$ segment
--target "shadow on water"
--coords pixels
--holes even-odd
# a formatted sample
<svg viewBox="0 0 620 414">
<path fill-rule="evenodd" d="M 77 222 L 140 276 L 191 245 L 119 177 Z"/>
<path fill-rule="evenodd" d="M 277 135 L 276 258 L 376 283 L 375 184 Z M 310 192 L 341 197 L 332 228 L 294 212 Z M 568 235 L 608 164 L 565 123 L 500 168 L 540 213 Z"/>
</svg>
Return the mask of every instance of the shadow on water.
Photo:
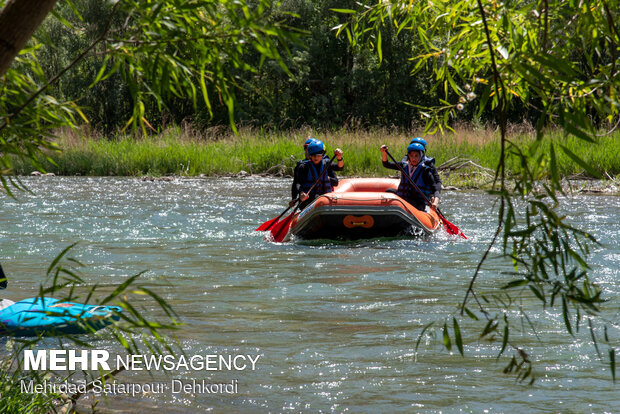
<svg viewBox="0 0 620 414">
<path fill-rule="evenodd" d="M 404 241 L 427 242 L 431 241 L 432 237 L 412 236 L 398 236 L 394 237 L 380 237 L 369 239 L 358 239 L 354 240 L 340 239 L 314 239 L 310 240 L 298 239 L 293 239 L 289 242 L 302 246 L 339 247 L 375 247 L 387 242 Z"/>
</svg>

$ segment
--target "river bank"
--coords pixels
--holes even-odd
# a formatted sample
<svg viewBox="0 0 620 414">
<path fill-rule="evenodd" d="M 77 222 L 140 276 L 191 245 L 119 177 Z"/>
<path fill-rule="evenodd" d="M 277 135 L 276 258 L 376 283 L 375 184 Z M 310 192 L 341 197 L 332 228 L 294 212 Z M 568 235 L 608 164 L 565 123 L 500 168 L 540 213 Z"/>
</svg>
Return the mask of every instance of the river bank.
<svg viewBox="0 0 620 414">
<path fill-rule="evenodd" d="M 68 131 L 58 134 L 55 140 L 62 151 L 47 153 L 48 159 L 40 160 L 45 172 L 65 176 L 133 176 L 147 179 L 171 176 L 181 177 L 265 175 L 279 177 L 290 177 L 297 161 L 303 158 L 302 142 L 310 135 L 325 142 L 329 154 L 337 147 L 344 151 L 345 167 L 342 176 L 382 177 L 389 176 L 394 172 L 381 167 L 379 146 L 387 144 L 395 157 L 401 158 L 412 136 L 423 136 L 422 130 L 407 132 L 382 129 L 363 131 L 336 130 L 332 131 L 315 131 L 308 128 L 291 131 L 269 132 L 247 128 L 236 135 L 221 130 L 202 132 L 189 128 L 170 127 L 158 135 L 138 139 L 126 136 L 112 138 L 99 136 L 89 131 Z M 567 188 L 571 187 L 570 181 L 578 180 L 577 192 L 587 186 L 595 191 L 616 192 L 620 170 L 620 133 L 600 137 L 598 145 L 584 145 L 582 141 L 552 131 L 542 145 L 532 146 L 534 131 L 521 128 L 513 130 L 510 140 L 518 145 L 520 151 L 529 151 L 542 180 L 547 175 L 550 163 L 548 154 L 549 142 L 556 144 L 555 159 L 559 174 L 567 180 Z M 493 184 L 496 165 L 501 153 L 499 136 L 495 131 L 487 129 L 462 128 L 449 133 L 424 136 L 428 143 L 427 155 L 434 158 L 445 187 L 469 189 L 489 189 Z M 594 186 L 589 182 L 590 174 L 584 174 L 584 168 L 563 152 L 558 145 L 562 145 L 573 153 L 578 155 L 605 179 Z M 18 175 L 29 175 L 39 169 L 29 161 L 14 159 L 14 172 Z M 508 157 L 506 166 L 508 176 L 519 168 L 515 161 Z"/>
<path fill-rule="evenodd" d="M 577 176 L 565 177 L 561 181 L 565 194 L 589 194 L 620 195 L 620 180 L 611 178 L 606 180 L 590 179 L 586 179 L 582 176 L 576 175 Z M 221 174 L 209 176 L 202 174 L 197 176 L 175 175 L 160 176 L 144 175 L 134 178 L 143 182 L 170 182 L 180 180 L 213 179 L 218 178 L 243 178 L 251 179 L 252 177 L 269 178 L 288 178 L 292 179 L 292 176 L 286 175 L 261 173 L 255 174 L 251 174 L 243 170 L 235 174 Z M 448 180 L 444 179 L 443 187 L 443 191 L 487 191 L 492 189 L 492 182 L 480 180 L 471 177 L 469 173 L 459 173 Z M 32 177 L 55 177 L 55 173 L 46 173 L 34 172 L 29 175 Z M 453 185 L 458 179 L 463 185 L 459 186 Z M 353 176 L 341 175 L 341 178 L 354 178 Z M 399 178 L 395 174 L 393 178 Z"/>
</svg>

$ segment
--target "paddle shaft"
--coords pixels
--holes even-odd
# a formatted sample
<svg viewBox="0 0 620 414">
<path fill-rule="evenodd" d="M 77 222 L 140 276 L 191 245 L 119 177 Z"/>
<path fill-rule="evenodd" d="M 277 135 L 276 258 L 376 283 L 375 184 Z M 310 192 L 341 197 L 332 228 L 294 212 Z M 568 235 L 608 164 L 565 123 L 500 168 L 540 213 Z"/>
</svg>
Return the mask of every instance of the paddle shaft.
<svg viewBox="0 0 620 414">
<path fill-rule="evenodd" d="M 288 206 L 279 216 L 274 219 L 272 225 L 276 222 L 282 218 L 282 216 L 286 214 L 286 212 L 290 210 L 292 206 Z M 265 229 L 266 230 L 269 228 Z M 270 225 L 269 227 L 271 227 Z"/>
<path fill-rule="evenodd" d="M 410 177 L 392 156 L 386 148 L 386 153 L 398 167 L 403 175 L 406 176 L 410 183 L 419 193 L 423 197 L 424 201 L 428 204 L 430 208 L 435 210 L 438 216 L 442 222 L 446 231 L 450 234 L 455 234 L 460 236 L 465 239 L 468 239 L 461 230 L 456 226 L 448 221 L 438 207 L 434 207 L 432 204 L 413 181 Z"/>
<path fill-rule="evenodd" d="M 288 227 L 295 213 L 298 209 L 301 204 L 301 196 L 296 198 L 297 204 L 294 209 L 292 213 L 283 220 L 272 227 L 271 232 L 275 242 L 280 242 L 283 240 L 286 235 L 288 231 Z M 336 155 L 334 155 L 326 164 L 324 168 L 318 176 L 318 177 L 313 184 L 306 194 L 310 194 L 311 193 L 327 171 L 333 160 L 335 159 Z"/>
<path fill-rule="evenodd" d="M 335 158 L 337 158 L 335 154 L 326 164 L 324 169 L 318 175 L 318 177 L 313 184 L 306 194 L 309 196 L 319 182 L 322 178 L 324 174 L 325 174 Z M 301 199 L 300 195 L 297 199 L 299 200 Z"/>
<path fill-rule="evenodd" d="M 292 219 L 299 207 L 300 203 L 297 204 L 291 214 L 288 215 L 282 222 L 278 222 L 271 230 L 271 234 L 275 242 L 281 242 L 285 237 L 288 232 L 289 225 Z"/>
</svg>

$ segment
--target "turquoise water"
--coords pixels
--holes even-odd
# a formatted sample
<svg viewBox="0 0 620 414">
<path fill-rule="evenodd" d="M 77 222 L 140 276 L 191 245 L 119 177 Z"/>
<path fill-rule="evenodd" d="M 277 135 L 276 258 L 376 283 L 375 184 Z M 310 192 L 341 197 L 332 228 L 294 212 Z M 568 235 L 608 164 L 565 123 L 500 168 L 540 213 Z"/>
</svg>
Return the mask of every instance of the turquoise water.
<svg viewBox="0 0 620 414">
<path fill-rule="evenodd" d="M 468 241 L 439 234 L 428 241 L 404 239 L 362 241 L 351 243 L 268 243 L 254 228 L 267 219 L 277 216 L 286 206 L 289 180 L 266 178 L 222 179 L 178 179 L 171 182 L 144 182 L 130 178 L 41 177 L 23 180 L 34 194 L 20 193 L 17 200 L 3 198 L 0 221 L 1 259 L 10 284 L 2 296 L 14 300 L 35 296 L 49 263 L 68 244 L 80 242 L 71 255 L 87 265 L 84 274 L 89 283 L 113 284 L 146 269 L 141 281 L 169 301 L 186 324 L 176 334 L 186 355 L 223 354 L 260 354 L 256 371 L 225 372 L 175 371 L 166 376 L 156 371 L 156 380 L 175 378 L 213 382 L 238 381 L 238 393 L 231 395 L 149 394 L 132 397 L 121 395 L 110 398 L 110 411 L 139 412 L 153 408 L 175 413 L 211 410 L 215 412 L 498 412 L 618 412 L 620 393 L 611 380 L 606 363 L 597 358 L 585 328 L 573 338 L 564 332 L 562 317 L 555 309 L 530 314 L 543 343 L 530 334 L 512 337 L 529 351 L 535 362 L 536 384 L 528 387 L 501 373 L 507 360 L 495 358 L 501 345 L 477 340 L 481 328 L 472 329 L 463 321 L 466 359 L 444 350 L 438 341 L 424 340 L 418 352 L 414 351 L 421 328 L 433 320 L 441 325 L 457 309 L 476 266 L 495 230 L 496 220 L 492 210 L 493 198 L 483 193 L 447 193 L 442 202 L 443 213 L 469 237 Z M 620 198 L 609 196 L 577 196 L 565 201 L 570 219 L 597 236 L 604 246 L 593 248 L 591 275 L 599 282 L 609 300 L 607 318 L 619 325 Z M 479 287 L 494 286 L 507 279 L 500 273 L 511 269 L 506 263 L 492 259 L 480 276 Z M 142 371 L 123 372 L 118 381 L 145 383 L 154 380 Z M 117 349 L 105 333 L 94 342 L 95 348 Z"/>
</svg>

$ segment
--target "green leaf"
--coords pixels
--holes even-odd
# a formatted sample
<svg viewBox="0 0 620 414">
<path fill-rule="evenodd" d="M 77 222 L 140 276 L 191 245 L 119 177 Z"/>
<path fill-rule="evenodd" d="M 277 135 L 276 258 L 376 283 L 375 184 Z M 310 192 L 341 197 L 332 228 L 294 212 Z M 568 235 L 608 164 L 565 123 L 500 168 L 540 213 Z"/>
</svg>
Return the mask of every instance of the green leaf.
<svg viewBox="0 0 620 414">
<path fill-rule="evenodd" d="M 563 127 L 565 128 L 566 132 L 575 136 L 580 139 L 593 144 L 596 144 L 596 142 L 587 132 L 582 129 L 586 125 L 581 125 L 581 128 L 574 123 L 574 119 L 577 119 L 577 117 L 569 120 L 568 115 L 565 114 L 563 117 Z"/>
<path fill-rule="evenodd" d="M 536 68 L 528 64 L 524 61 L 520 62 L 517 62 L 513 60 L 512 64 L 516 71 L 533 87 L 536 94 L 542 98 L 545 98 L 545 94 L 541 89 L 551 87 L 551 81 L 542 73 Z M 542 115 L 541 120 L 544 122 L 546 118 Z"/>
<path fill-rule="evenodd" d="M 458 94 L 459 93 L 459 89 L 450 72 L 451 72 L 451 70 L 447 70 L 446 72 L 446 76 L 449 84 L 454 92 Z M 444 122 L 447 123 L 447 119 L 448 118 L 444 119 Z M 446 91 L 447 93 L 447 89 L 446 87 Z"/>
<path fill-rule="evenodd" d="M 503 286 L 501 289 L 510 289 L 516 287 L 522 286 L 527 284 L 530 281 L 527 279 L 519 279 L 510 282 Z"/>
<path fill-rule="evenodd" d="M 613 382 L 615 383 L 616 379 L 616 371 L 615 354 L 615 350 L 616 349 L 612 348 L 609 351 L 609 355 L 610 371 L 612 375 Z"/>
<path fill-rule="evenodd" d="M 512 356 L 507 366 L 503 369 L 503 373 L 506 374 L 508 374 L 512 372 L 515 367 L 517 367 L 518 364 L 517 364 L 515 356 Z"/>
<path fill-rule="evenodd" d="M 464 310 L 467 315 L 472 319 L 477 321 L 478 320 L 479 320 L 477 316 L 471 311 L 466 307 L 464 307 Z"/>
<path fill-rule="evenodd" d="M 487 105 L 488 101 L 489 100 L 492 88 L 490 84 L 485 86 L 479 102 L 479 109 L 477 115 L 479 117 L 481 116 Z"/>
<path fill-rule="evenodd" d="M 49 275 L 58 263 L 68 252 L 70 250 L 76 245 L 77 245 L 77 242 L 72 244 L 67 247 L 58 255 L 56 257 L 52 262 L 48 268 L 47 273 Z"/>
<path fill-rule="evenodd" d="M 556 75 L 563 75 L 562 79 L 572 80 L 574 78 L 578 76 L 578 72 L 571 66 L 571 63 L 555 54 L 553 56 L 538 54 L 533 54 L 531 58 L 542 65 L 546 68 L 550 68 L 556 71 Z"/>
<path fill-rule="evenodd" d="M 463 346 L 460 328 L 457 320 L 454 316 L 453 319 L 453 326 L 455 338 L 455 342 L 461 356 L 464 356 Z"/>
<path fill-rule="evenodd" d="M 379 59 L 379 62 L 382 62 L 383 53 L 382 52 L 382 42 L 381 31 L 377 31 L 377 42 L 376 47 Z"/>
<path fill-rule="evenodd" d="M 143 271 L 129 278 L 121 284 L 117 286 L 115 290 L 101 301 L 98 304 L 103 305 L 114 299 L 116 297 L 121 293 L 130 285 L 140 276 L 145 272 Z"/>
<path fill-rule="evenodd" d="M 555 146 L 552 141 L 550 144 L 549 157 L 550 155 L 550 171 L 554 188 L 558 189 L 562 192 L 562 187 L 560 183 L 560 177 L 557 164 L 555 152 Z"/>
<path fill-rule="evenodd" d="M 544 305 L 546 302 L 546 300 L 543 293 L 539 290 L 539 288 L 535 286 L 530 284 L 529 286 L 530 290 L 543 302 Z"/>
<path fill-rule="evenodd" d="M 350 14 L 355 14 L 356 12 L 355 10 L 347 9 L 341 9 L 333 8 L 329 10 L 339 13 Z"/>
<path fill-rule="evenodd" d="M 435 322 L 431 322 L 424 326 L 424 327 L 418 336 L 417 340 L 416 341 L 415 351 L 417 352 L 418 349 L 424 334 L 427 330 L 431 328 L 434 323 Z"/>
<path fill-rule="evenodd" d="M 572 327 L 570 321 L 570 316 L 568 307 L 565 295 L 562 295 L 562 309 L 564 322 L 568 332 L 572 335 L 574 336 L 573 333 Z"/>
<path fill-rule="evenodd" d="M 509 334 L 509 325 L 507 320 L 505 317 L 505 322 L 504 331 L 503 335 L 502 346 L 498 355 L 498 358 L 503 354 L 506 348 L 508 342 Z"/>
<path fill-rule="evenodd" d="M 74 29 L 74 25 L 64 18 L 61 14 L 54 10 L 53 11 L 52 9 L 51 14 L 55 17 L 65 26 L 70 29 Z"/>
<path fill-rule="evenodd" d="M 498 325 L 494 318 L 488 321 L 488 322 L 480 336 L 481 339 L 490 333 L 496 331 Z"/>
<path fill-rule="evenodd" d="M 70 8 L 74 14 L 80 21 L 84 21 L 84 20 L 81 14 L 77 8 L 73 1 L 69 0 L 65 0 L 65 2 Z"/>
<path fill-rule="evenodd" d="M 571 151 L 571 150 L 564 146 L 565 145 L 560 144 L 561 147 L 565 154 L 570 158 L 576 163 L 587 171 L 591 175 L 596 178 L 602 178 L 602 175 L 589 164 L 584 161 L 578 156 Z"/>
<path fill-rule="evenodd" d="M 443 343 L 447 350 L 450 351 L 451 349 L 452 344 L 449 335 L 447 325 L 447 323 L 444 323 L 443 330 Z"/>
</svg>

